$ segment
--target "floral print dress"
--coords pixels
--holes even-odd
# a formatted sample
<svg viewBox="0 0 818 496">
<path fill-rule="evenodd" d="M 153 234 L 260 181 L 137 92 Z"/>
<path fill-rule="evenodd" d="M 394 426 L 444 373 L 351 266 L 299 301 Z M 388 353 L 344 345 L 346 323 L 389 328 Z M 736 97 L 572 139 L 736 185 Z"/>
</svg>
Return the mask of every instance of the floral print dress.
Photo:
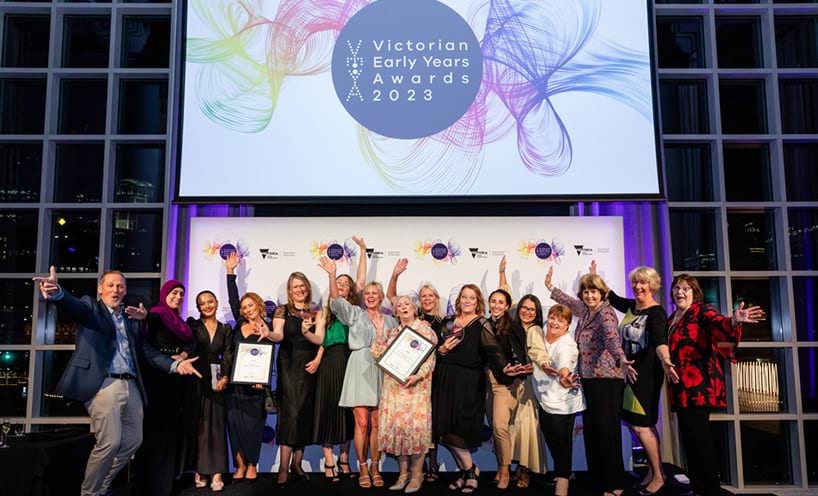
<svg viewBox="0 0 818 496">
<path fill-rule="evenodd" d="M 378 440 L 378 450 L 395 456 L 424 454 L 432 446 L 432 420 L 431 387 L 432 372 L 435 365 L 435 353 L 431 353 L 417 373 L 422 379 L 412 386 L 406 388 L 388 374 L 384 374 L 379 407 L 380 416 Z M 399 334 L 403 327 L 399 325 L 385 332 L 382 338 L 376 338 L 371 347 L 372 357 L 379 358 Z M 425 321 L 415 320 L 410 327 L 434 343 L 438 342 L 436 334 Z"/>
</svg>

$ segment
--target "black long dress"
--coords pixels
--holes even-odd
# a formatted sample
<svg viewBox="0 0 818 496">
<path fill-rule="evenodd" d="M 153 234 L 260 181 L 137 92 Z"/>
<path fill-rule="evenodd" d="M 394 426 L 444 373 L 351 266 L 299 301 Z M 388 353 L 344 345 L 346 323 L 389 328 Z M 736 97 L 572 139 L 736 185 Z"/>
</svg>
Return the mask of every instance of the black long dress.
<svg viewBox="0 0 818 496">
<path fill-rule="evenodd" d="M 228 433 L 231 449 L 235 460 L 237 454 L 241 452 L 242 456 L 247 464 L 258 464 L 267 413 L 264 406 L 264 389 L 254 389 L 251 385 L 239 384 L 232 384 L 228 387 L 227 396 L 227 421 Z M 241 326 L 245 321 L 240 312 L 238 288 L 236 282 L 236 276 L 228 273 L 227 278 L 228 294 L 231 310 L 236 321 L 233 331 L 233 346 L 237 349 L 239 342 L 256 343 L 259 339 L 253 335 L 245 338 L 241 331 Z"/>
<path fill-rule="evenodd" d="M 189 388 L 193 387 L 191 378 L 169 373 L 143 363 L 141 367 L 148 403 L 143 415 L 143 441 L 134 458 L 134 476 L 133 486 L 134 494 L 149 494 L 159 496 L 170 495 L 173 489 L 174 480 L 180 468 L 179 451 L 180 440 L 190 420 L 183 416 L 184 402 L 179 400 L 188 396 Z M 148 327 L 146 340 L 159 351 L 170 356 L 177 355 L 184 351 L 191 355 L 194 351 L 194 341 L 185 341 L 167 329 L 159 316 L 150 312 L 147 317 Z"/>
<path fill-rule="evenodd" d="M 195 356 L 200 357 L 193 365 L 202 376 L 202 380 L 196 381 L 186 404 L 186 417 L 191 421 L 186 424 L 187 429 L 180 455 L 183 461 L 184 470 L 194 470 L 201 474 L 210 474 L 223 473 L 228 470 L 226 428 L 226 393 L 213 391 L 211 364 L 219 364 L 221 376 L 230 377 L 234 348 L 232 330 L 228 324 L 218 322 L 212 341 L 203 320 L 191 318 L 186 321 L 193 331 L 196 343 Z"/>
<path fill-rule="evenodd" d="M 279 445 L 300 449 L 312 442 L 316 375 L 307 373 L 305 369 L 307 363 L 315 357 L 318 347 L 307 340 L 302 333 L 302 319 L 300 315 L 292 313 L 287 304 L 276 309 L 274 319 L 284 319 L 284 338 L 280 345 L 277 366 L 277 386 L 276 391 L 278 403 L 277 428 L 277 441 Z"/>
<path fill-rule="evenodd" d="M 476 317 L 464 328 L 462 341 L 445 355 L 438 354 L 432 386 L 433 441 L 452 447 L 464 449 L 477 449 L 482 441 L 483 421 L 485 410 L 486 382 L 484 369 L 487 365 L 497 377 L 506 377 L 502 370 L 508 364 L 488 321 L 483 317 Z M 447 326 L 455 317 L 448 317 L 443 322 L 442 331 L 438 342 L 443 343 L 448 335 Z"/>
</svg>

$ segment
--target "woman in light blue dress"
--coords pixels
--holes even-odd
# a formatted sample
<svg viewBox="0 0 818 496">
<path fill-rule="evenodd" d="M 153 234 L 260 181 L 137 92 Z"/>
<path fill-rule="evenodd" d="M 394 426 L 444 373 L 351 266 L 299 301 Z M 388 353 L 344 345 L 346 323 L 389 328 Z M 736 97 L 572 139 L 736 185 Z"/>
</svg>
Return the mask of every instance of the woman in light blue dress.
<svg viewBox="0 0 818 496">
<path fill-rule="evenodd" d="M 354 443 L 359 462 L 360 470 L 359 485 L 364 488 L 373 486 L 382 487 L 384 483 L 378 467 L 380 455 L 377 448 L 378 420 L 378 407 L 382 382 L 382 374 L 371 355 L 370 349 L 378 330 L 382 331 L 397 326 L 397 321 L 391 316 L 385 315 L 381 310 L 384 294 L 381 283 L 371 282 L 364 287 L 362 300 L 364 304 L 364 308 L 350 304 L 346 299 L 340 297 L 336 283 L 336 263 L 325 256 L 320 261 L 321 267 L 329 274 L 330 286 L 330 309 L 338 320 L 349 327 L 348 341 L 351 352 L 347 365 L 339 405 L 352 408 L 355 420 Z M 371 465 L 367 467 L 367 449 L 371 449 Z"/>
</svg>

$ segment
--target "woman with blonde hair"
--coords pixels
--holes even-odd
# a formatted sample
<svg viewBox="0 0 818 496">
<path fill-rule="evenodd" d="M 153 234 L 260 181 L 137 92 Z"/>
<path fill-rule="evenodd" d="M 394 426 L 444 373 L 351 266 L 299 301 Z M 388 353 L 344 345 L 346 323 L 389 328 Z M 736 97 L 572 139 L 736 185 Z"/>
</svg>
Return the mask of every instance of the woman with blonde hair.
<svg viewBox="0 0 818 496">
<path fill-rule="evenodd" d="M 378 331 L 388 329 L 396 325 L 396 319 L 383 313 L 381 307 L 384 297 L 382 286 L 376 282 L 370 282 L 364 287 L 363 294 L 364 309 L 340 297 L 336 281 L 336 263 L 325 256 L 320 261 L 320 266 L 327 272 L 330 282 L 330 310 L 337 316 L 338 320 L 349 327 L 349 345 L 351 352 L 347 365 L 339 405 L 343 407 L 352 408 L 355 422 L 353 441 L 358 458 L 360 474 L 357 482 L 361 488 L 382 487 L 384 483 L 378 467 L 380 456 L 377 446 L 378 429 L 379 425 L 378 408 L 382 383 L 382 373 L 375 363 L 370 349 Z M 367 450 L 371 450 L 371 464 L 367 466 Z"/>
</svg>

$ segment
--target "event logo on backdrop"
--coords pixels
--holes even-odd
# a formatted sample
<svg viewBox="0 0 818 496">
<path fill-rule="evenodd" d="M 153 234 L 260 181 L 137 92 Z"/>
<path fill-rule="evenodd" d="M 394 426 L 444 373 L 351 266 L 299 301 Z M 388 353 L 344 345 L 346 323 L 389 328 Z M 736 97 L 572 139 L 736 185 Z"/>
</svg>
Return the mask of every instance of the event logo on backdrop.
<svg viewBox="0 0 818 496">
<path fill-rule="evenodd" d="M 304 1 L 188 0 L 187 7 L 180 166 L 178 197 L 184 199 L 335 197 L 468 196 L 659 195 L 648 10 L 645 0 L 338 0 Z"/>
</svg>

